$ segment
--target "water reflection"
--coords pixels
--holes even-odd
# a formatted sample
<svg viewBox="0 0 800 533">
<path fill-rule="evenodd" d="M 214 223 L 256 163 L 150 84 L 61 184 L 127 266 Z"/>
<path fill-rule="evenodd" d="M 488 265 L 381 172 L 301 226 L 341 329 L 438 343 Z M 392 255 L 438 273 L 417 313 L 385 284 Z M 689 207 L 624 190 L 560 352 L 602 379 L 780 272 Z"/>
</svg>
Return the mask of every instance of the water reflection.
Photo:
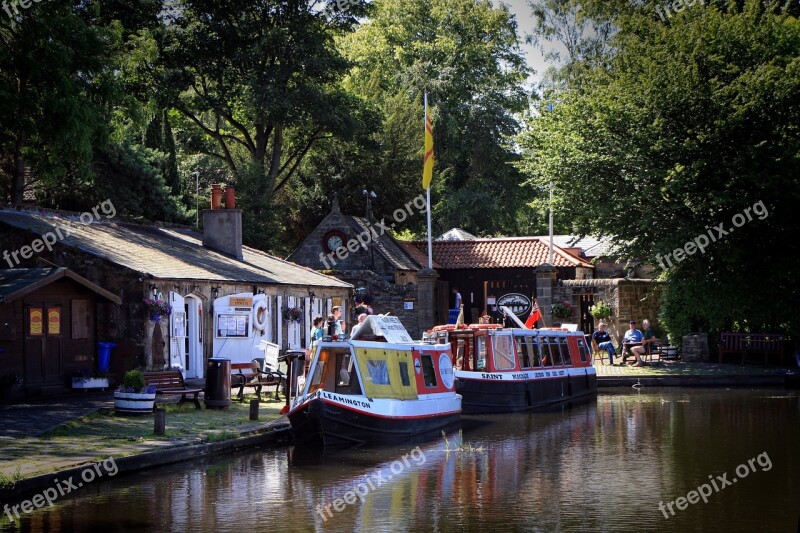
<svg viewBox="0 0 800 533">
<path fill-rule="evenodd" d="M 782 391 L 650 390 L 601 396 L 596 403 L 554 413 L 520 414 L 464 419 L 463 440 L 448 434 L 449 450 L 442 439 L 420 445 L 415 455 L 415 445 L 341 452 L 310 461 L 291 450 L 271 450 L 153 470 L 82 488 L 81 497 L 63 501 L 24 518 L 22 531 L 90 530 L 230 531 L 254 528 L 259 531 L 512 531 L 773 530 L 794 531 L 798 521 L 800 417 L 800 396 Z M 736 467 L 765 451 L 774 467 L 752 472 L 744 479 L 665 519 L 657 505 L 686 495 L 713 475 L 734 475 Z"/>
</svg>

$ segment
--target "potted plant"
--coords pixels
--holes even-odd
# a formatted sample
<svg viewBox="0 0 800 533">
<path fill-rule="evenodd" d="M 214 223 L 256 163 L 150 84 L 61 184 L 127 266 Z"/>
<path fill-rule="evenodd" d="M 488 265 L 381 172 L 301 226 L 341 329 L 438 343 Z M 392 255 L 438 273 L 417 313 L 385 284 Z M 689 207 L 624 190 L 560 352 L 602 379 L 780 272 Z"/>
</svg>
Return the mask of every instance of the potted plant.
<svg viewBox="0 0 800 533">
<path fill-rule="evenodd" d="M 570 318 L 573 314 L 573 309 L 570 303 L 566 300 L 560 303 L 556 303 L 552 305 L 552 316 L 559 319 L 563 319 Z"/>
<path fill-rule="evenodd" d="M 103 389 L 108 388 L 109 384 L 108 376 L 108 372 L 92 372 L 88 370 L 82 370 L 72 377 L 72 389 L 85 389 L 98 388 Z"/>
<path fill-rule="evenodd" d="M 147 414 L 152 412 L 154 407 L 156 392 L 155 386 L 151 385 L 145 385 L 144 374 L 139 370 L 132 370 L 125 373 L 123 384 L 114 392 L 115 410 L 116 414 Z"/>
<path fill-rule="evenodd" d="M 15 373 L 8 373 L 0 377 L 0 391 L 4 400 L 11 400 L 16 399 L 22 396 L 24 382 L 23 377 Z"/>
<path fill-rule="evenodd" d="M 611 306 L 607 303 L 603 301 L 599 301 L 590 307 L 589 311 L 592 316 L 597 319 L 606 319 L 612 316 L 612 310 Z"/>
<path fill-rule="evenodd" d="M 284 309 L 283 313 L 283 317 L 284 321 L 289 322 L 300 322 L 302 317 L 302 310 L 298 307 L 292 307 Z"/>
<path fill-rule="evenodd" d="M 159 299 L 146 298 L 144 301 L 149 318 L 155 323 L 160 322 L 162 316 L 169 316 L 172 311 L 172 306 L 166 301 Z"/>
</svg>

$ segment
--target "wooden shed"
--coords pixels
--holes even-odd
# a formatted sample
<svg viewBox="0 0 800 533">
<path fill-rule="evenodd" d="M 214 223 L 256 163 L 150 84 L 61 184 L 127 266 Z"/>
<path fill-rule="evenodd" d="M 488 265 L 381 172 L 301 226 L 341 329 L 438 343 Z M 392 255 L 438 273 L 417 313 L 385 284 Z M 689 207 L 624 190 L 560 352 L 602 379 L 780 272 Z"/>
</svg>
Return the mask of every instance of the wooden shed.
<svg viewBox="0 0 800 533">
<path fill-rule="evenodd" d="M 98 300 L 120 304 L 122 300 L 117 296 L 66 268 L 55 267 L 51 268 L 25 268 L 0 270 L 0 376 L 22 376 L 24 389 L 29 393 L 61 392 L 75 372 L 95 369 L 97 349 L 96 326 L 96 304 Z"/>
</svg>

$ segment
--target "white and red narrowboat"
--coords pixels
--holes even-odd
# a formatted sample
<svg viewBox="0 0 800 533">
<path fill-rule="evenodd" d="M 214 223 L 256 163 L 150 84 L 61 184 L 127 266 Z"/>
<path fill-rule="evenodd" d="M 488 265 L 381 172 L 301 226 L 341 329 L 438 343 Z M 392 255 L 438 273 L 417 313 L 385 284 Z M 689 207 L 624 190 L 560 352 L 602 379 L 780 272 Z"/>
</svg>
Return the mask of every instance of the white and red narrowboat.
<svg viewBox="0 0 800 533">
<path fill-rule="evenodd" d="M 584 334 L 578 331 L 567 331 L 560 328 L 529 329 L 525 328 L 505 328 L 498 324 L 458 325 L 436 326 L 431 333 L 438 343 L 451 343 L 456 380 L 456 389 L 462 397 L 463 414 L 517 412 L 544 408 L 594 397 L 597 391 L 596 375 Z"/>
<path fill-rule="evenodd" d="M 329 340 L 325 338 L 317 345 L 305 375 L 297 383 L 298 395 L 291 400 L 288 415 L 296 443 L 317 443 L 326 447 L 365 444 L 395 443 L 444 428 L 459 421 L 461 412 L 461 396 L 456 393 L 450 345 L 423 344 L 412 340 L 396 317 L 370 315 L 349 340 Z"/>
</svg>

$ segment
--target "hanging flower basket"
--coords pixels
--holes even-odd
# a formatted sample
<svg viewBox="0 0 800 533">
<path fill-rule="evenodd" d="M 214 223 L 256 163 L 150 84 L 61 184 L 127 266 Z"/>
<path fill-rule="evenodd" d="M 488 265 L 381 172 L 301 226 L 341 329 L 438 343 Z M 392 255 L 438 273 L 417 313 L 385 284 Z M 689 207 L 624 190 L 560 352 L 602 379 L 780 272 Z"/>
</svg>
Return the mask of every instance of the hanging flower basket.
<svg viewBox="0 0 800 533">
<path fill-rule="evenodd" d="M 597 319 L 605 319 L 611 317 L 612 313 L 612 309 L 610 305 L 603 301 L 599 301 L 592 306 L 589 311 L 592 316 Z"/>
<path fill-rule="evenodd" d="M 161 318 L 164 316 L 169 316 L 172 311 L 172 306 L 167 302 L 163 300 L 147 298 L 144 301 L 149 318 L 156 323 L 160 322 Z"/>
<path fill-rule="evenodd" d="M 302 310 L 298 307 L 293 307 L 289 308 L 285 308 L 283 311 L 283 320 L 290 323 L 295 322 L 300 322 L 302 318 Z"/>
<path fill-rule="evenodd" d="M 559 319 L 563 319 L 571 317 L 573 314 L 573 309 L 571 305 L 568 301 L 564 301 L 560 303 L 556 303 L 552 305 L 552 316 Z"/>
</svg>

